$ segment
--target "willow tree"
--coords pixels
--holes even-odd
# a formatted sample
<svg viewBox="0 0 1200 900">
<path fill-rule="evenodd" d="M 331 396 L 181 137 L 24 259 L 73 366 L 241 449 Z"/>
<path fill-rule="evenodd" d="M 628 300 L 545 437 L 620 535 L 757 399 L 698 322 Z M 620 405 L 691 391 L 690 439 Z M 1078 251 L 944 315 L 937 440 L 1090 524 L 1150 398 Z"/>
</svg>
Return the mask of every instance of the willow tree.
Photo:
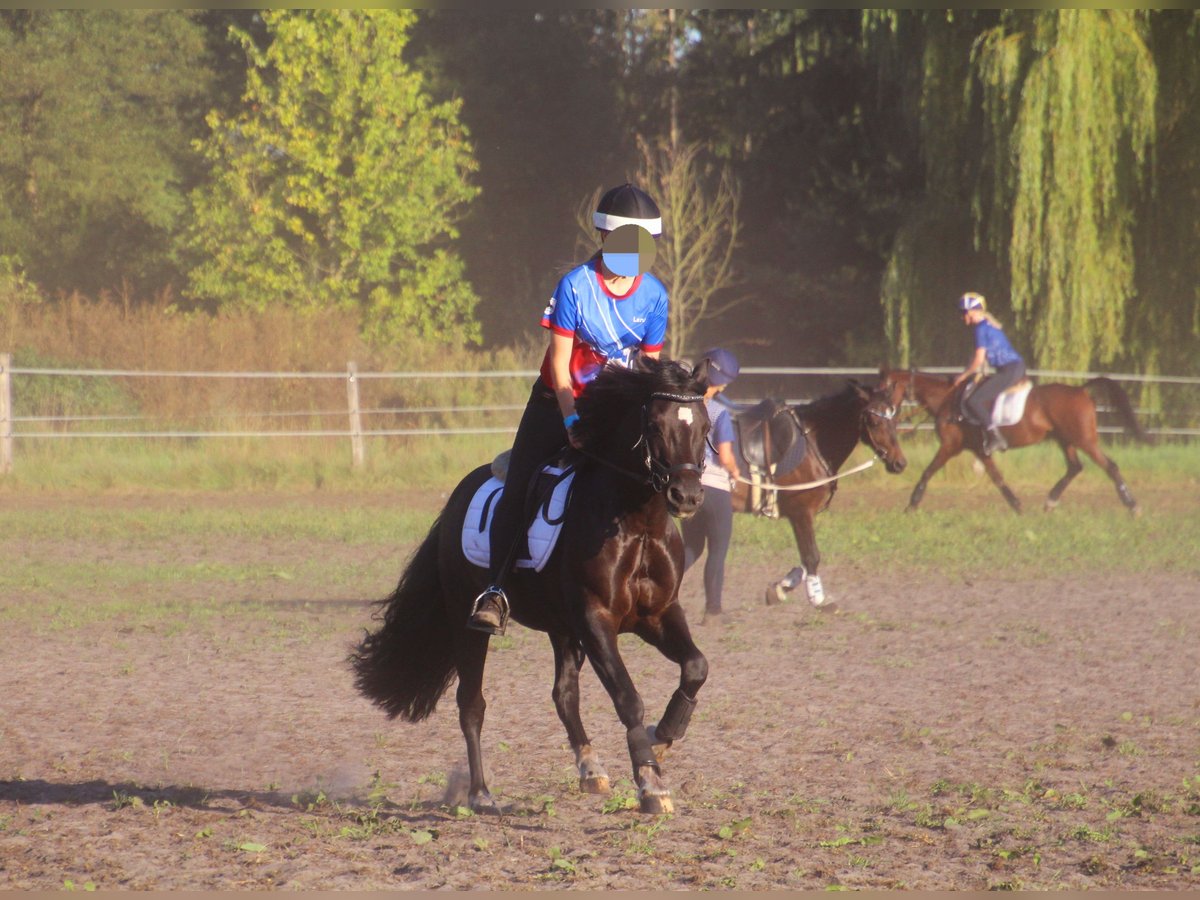
<svg viewBox="0 0 1200 900">
<path fill-rule="evenodd" d="M 1015 319 L 1015 330 L 1028 355 L 1038 366 L 1079 368 L 1115 362 L 1126 344 L 1129 312 L 1137 293 L 1134 246 L 1135 211 L 1143 188 L 1155 132 L 1156 67 L 1147 42 L 1148 14 L 1140 10 L 1048 10 L 914 13 L 917 25 L 896 13 L 887 23 L 901 36 L 906 24 L 919 33 L 923 70 L 919 81 L 922 146 L 927 164 L 927 201 L 914 211 L 895 248 L 884 293 L 894 336 L 903 338 L 913 326 L 910 317 L 921 307 L 922 263 L 911 255 L 927 243 L 920 223 L 959 218 L 970 222 L 980 269 L 996 264 L 991 282 L 959 285 L 999 293 L 1000 307 Z M 965 59 L 959 49 L 964 30 L 974 33 Z M 929 196 L 943 200 L 933 207 L 947 215 L 932 215 Z M 946 87 L 959 85 L 957 97 Z"/>
<path fill-rule="evenodd" d="M 1133 10 L 1057 10 L 1011 13 L 979 39 L 975 56 L 985 112 L 985 139 L 993 145 L 995 159 L 1012 161 L 994 174 L 996 200 L 990 222 L 982 223 L 985 238 L 1009 263 L 1012 310 L 1040 366 L 1079 368 L 1114 362 L 1124 346 L 1128 309 L 1136 294 L 1132 217 L 1155 129 L 1156 70 L 1147 43 L 1146 14 Z"/>
</svg>

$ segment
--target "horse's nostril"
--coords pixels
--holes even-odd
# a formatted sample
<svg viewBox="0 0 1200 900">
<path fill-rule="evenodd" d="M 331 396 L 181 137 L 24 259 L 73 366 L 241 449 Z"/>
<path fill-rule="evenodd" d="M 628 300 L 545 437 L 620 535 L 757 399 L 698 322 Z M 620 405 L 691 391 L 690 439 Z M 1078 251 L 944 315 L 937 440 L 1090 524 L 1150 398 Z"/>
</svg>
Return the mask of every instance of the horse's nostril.
<svg viewBox="0 0 1200 900">
<path fill-rule="evenodd" d="M 666 496 L 669 503 L 676 509 L 683 511 L 690 512 L 698 508 L 703 498 L 703 493 L 699 486 L 692 488 L 682 484 L 674 483 L 667 488 Z"/>
</svg>

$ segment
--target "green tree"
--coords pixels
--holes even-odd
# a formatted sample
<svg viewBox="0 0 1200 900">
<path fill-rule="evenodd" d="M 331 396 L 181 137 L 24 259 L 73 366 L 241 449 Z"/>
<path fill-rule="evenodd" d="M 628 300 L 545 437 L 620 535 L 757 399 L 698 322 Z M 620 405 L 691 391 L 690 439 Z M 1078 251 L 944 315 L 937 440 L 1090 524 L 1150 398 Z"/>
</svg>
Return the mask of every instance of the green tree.
<svg viewBox="0 0 1200 900">
<path fill-rule="evenodd" d="M 994 157 L 1014 162 L 997 173 L 1000 197 L 1011 198 L 1011 225 L 988 228 L 993 247 L 1007 254 L 1011 276 L 1011 306 L 1040 366 L 1084 368 L 1093 363 L 1112 364 L 1123 347 L 1126 334 L 1126 311 L 1136 294 L 1133 245 L 1135 193 L 1148 173 L 1147 161 L 1155 130 L 1156 71 L 1146 40 L 1145 12 L 1130 10 L 1056 10 L 1009 17 L 980 38 L 978 61 Z"/>
<path fill-rule="evenodd" d="M 1130 320 L 1129 355 L 1144 371 L 1154 373 L 1200 373 L 1200 291 L 1200 221 L 1200 12 L 1179 9 L 1155 11 L 1151 16 L 1151 44 L 1158 73 L 1155 155 L 1152 186 L 1137 213 L 1136 257 L 1137 299 L 1126 312 Z"/>
<path fill-rule="evenodd" d="M 1157 131 L 1158 70 L 1150 42 L 1151 12 L 1134 10 L 1032 10 L 992 11 L 888 12 L 867 18 L 868 29 L 884 30 L 918 69 L 907 78 L 910 105 L 919 110 L 925 188 L 897 233 L 883 292 L 890 336 L 903 362 L 930 360 L 957 326 L 949 303 L 964 289 L 982 290 L 1009 319 L 1030 361 L 1041 367 L 1081 369 L 1131 360 L 1131 340 L 1140 305 L 1137 260 L 1138 213 L 1150 182 Z"/>
<path fill-rule="evenodd" d="M 479 328 L 473 313 L 477 298 L 450 243 L 457 235 L 455 223 L 477 191 L 467 180 L 476 167 L 457 102 L 432 103 L 420 76 L 401 58 L 415 14 L 405 10 L 264 11 L 269 44 L 261 49 L 246 32 L 234 29 L 251 62 L 241 112 L 229 119 L 214 111 L 208 119 L 212 134 L 200 147 L 212 167 L 212 183 L 192 194 L 195 219 L 189 246 L 199 261 L 191 271 L 190 294 L 197 298 L 262 308 L 275 302 L 301 307 L 360 309 L 365 337 L 384 340 L 406 335 L 478 340 Z"/>
<path fill-rule="evenodd" d="M 31 279 L 47 291 L 137 290 L 164 285 L 175 274 L 172 246 L 187 211 L 186 194 L 197 174 L 189 142 L 202 128 L 202 100 L 210 84 L 204 30 L 192 12 L 163 10 L 9 10 L 0 14 L 0 254 L 20 260 Z"/>
<path fill-rule="evenodd" d="M 713 155 L 728 162 L 741 188 L 743 222 L 735 261 L 750 299 L 746 307 L 724 317 L 710 335 L 757 346 L 753 358 L 785 364 L 870 363 L 881 358 L 884 328 L 877 290 L 894 232 L 911 194 L 920 187 L 915 116 L 904 104 L 900 84 L 878 76 L 862 34 L 862 12 L 855 10 L 720 10 L 693 10 L 678 27 L 684 39 L 679 62 L 680 130 L 688 141 L 702 141 Z"/>
</svg>

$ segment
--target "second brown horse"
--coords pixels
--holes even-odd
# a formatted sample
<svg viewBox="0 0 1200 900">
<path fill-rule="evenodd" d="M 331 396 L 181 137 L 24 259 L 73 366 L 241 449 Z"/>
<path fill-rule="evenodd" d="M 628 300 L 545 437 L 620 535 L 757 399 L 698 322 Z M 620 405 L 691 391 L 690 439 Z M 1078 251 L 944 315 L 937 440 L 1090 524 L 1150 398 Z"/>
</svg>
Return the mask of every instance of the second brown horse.
<svg viewBox="0 0 1200 900">
<path fill-rule="evenodd" d="M 1137 421 L 1128 397 L 1119 384 L 1108 378 L 1098 376 L 1078 387 L 1055 382 L 1033 386 L 1027 399 L 1023 416 L 1018 423 L 1000 429 L 1010 449 L 1033 445 L 1051 437 L 1060 445 L 1066 460 L 1067 472 L 1050 490 L 1043 507 L 1048 511 L 1054 508 L 1067 487 L 1083 468 L 1077 451 L 1082 450 L 1102 468 L 1113 482 L 1121 502 L 1135 515 L 1139 512 L 1138 505 L 1124 480 L 1116 463 L 1101 451 L 1099 445 L 1096 406 L 1088 390 L 1093 387 L 1104 387 L 1121 417 L 1127 431 L 1145 443 L 1150 441 Z M 930 478 L 952 458 L 968 449 L 980 459 L 989 476 L 1014 511 L 1022 512 L 1021 502 L 1006 484 L 992 457 L 983 453 L 980 428 L 960 422 L 957 399 L 962 391 L 954 385 L 952 376 L 920 372 L 914 369 L 880 369 L 880 386 L 898 406 L 905 398 L 920 405 L 934 418 L 940 446 L 914 488 L 907 509 L 912 512 L 918 508 Z"/>
<path fill-rule="evenodd" d="M 834 605 L 827 597 L 817 571 L 820 561 L 814 528 L 814 516 L 829 505 L 837 489 L 837 472 L 860 441 L 872 450 L 891 474 L 903 472 L 907 462 L 896 434 L 895 417 L 898 405 L 893 403 L 888 393 L 850 381 L 843 390 L 802 405 L 781 407 L 776 414 L 790 416 L 808 443 L 808 452 L 794 469 L 774 479 L 777 512 L 791 524 L 802 563 L 766 589 L 766 604 L 776 604 L 803 583 L 809 603 L 818 608 L 831 609 Z M 740 482 L 734 485 L 732 500 L 734 512 L 756 512 L 749 485 Z M 815 482 L 817 486 L 804 489 L 795 488 Z"/>
</svg>

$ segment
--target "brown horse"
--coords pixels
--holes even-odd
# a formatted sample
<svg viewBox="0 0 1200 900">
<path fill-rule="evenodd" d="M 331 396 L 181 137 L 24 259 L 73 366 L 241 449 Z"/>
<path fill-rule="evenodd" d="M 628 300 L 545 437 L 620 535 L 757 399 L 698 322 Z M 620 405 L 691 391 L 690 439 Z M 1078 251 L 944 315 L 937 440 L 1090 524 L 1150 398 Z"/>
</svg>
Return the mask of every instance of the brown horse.
<svg viewBox="0 0 1200 900">
<path fill-rule="evenodd" d="M 796 468 L 775 478 L 777 512 L 791 524 L 802 564 L 766 589 L 766 604 L 778 603 L 803 581 L 808 599 L 816 607 L 830 609 L 834 605 L 826 596 L 817 571 L 821 557 L 815 540 L 814 516 L 829 506 L 837 489 L 837 473 L 860 440 L 884 462 L 889 473 L 902 473 L 907 463 L 896 434 L 895 415 L 898 407 L 887 393 L 850 381 L 843 391 L 798 406 L 784 407 L 778 414 L 792 417 L 798 430 L 808 441 L 807 453 Z M 749 485 L 739 480 L 731 493 L 734 512 L 756 512 Z M 792 489 L 797 485 L 824 482 L 808 489 Z"/>
<path fill-rule="evenodd" d="M 1137 421 L 1127 394 L 1114 380 L 1098 376 L 1081 386 L 1052 383 L 1035 385 L 1028 396 L 1022 418 L 1014 425 L 1001 427 L 1000 431 L 1010 449 L 1037 444 L 1049 436 L 1058 442 L 1066 458 L 1067 472 L 1051 489 L 1044 505 L 1046 511 L 1053 509 L 1067 487 L 1083 468 L 1077 450 L 1083 450 L 1106 472 L 1114 484 L 1121 502 L 1135 515 L 1140 511 L 1115 462 L 1099 449 L 1096 406 L 1087 389 L 1094 386 L 1103 387 L 1118 410 L 1128 432 L 1144 442 L 1150 442 Z M 934 417 L 940 444 L 939 449 L 914 488 L 907 509 L 916 510 L 924 494 L 928 481 L 947 461 L 965 450 L 970 450 L 980 459 L 990 477 L 1014 511 L 1022 512 L 1021 502 L 1006 484 L 992 457 L 982 453 L 982 429 L 961 420 L 959 405 L 962 389 L 954 386 L 952 376 L 925 373 L 912 369 L 880 369 L 880 389 L 887 391 L 896 405 L 905 399 L 916 402 Z"/>
</svg>

